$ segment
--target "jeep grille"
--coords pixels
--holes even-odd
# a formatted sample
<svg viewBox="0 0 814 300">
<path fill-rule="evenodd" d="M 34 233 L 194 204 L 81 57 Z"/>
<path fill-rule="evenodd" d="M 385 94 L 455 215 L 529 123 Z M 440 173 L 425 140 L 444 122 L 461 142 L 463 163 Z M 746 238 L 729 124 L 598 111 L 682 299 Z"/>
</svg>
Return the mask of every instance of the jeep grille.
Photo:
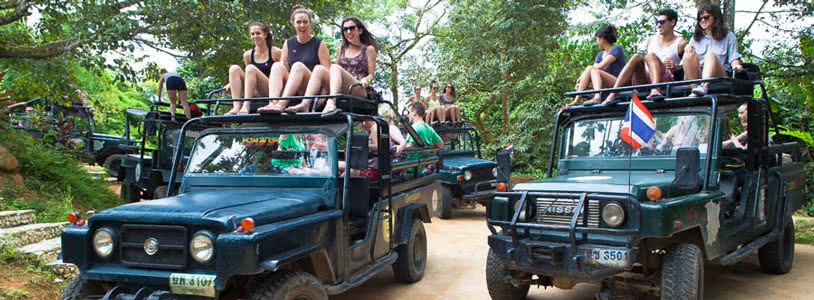
<svg viewBox="0 0 814 300">
<path fill-rule="evenodd" d="M 574 211 L 577 207 L 579 199 L 536 198 L 536 211 L 535 222 L 550 225 L 569 225 Z M 588 200 L 587 208 L 589 213 L 587 227 L 598 227 L 599 223 L 600 209 L 599 200 Z M 583 225 L 584 209 L 579 215 L 577 225 Z"/>
<path fill-rule="evenodd" d="M 481 168 L 474 168 L 469 170 L 472 172 L 472 177 L 471 181 L 479 181 L 495 179 L 492 173 L 492 167 L 483 167 Z"/>
<path fill-rule="evenodd" d="M 121 233 L 121 260 L 122 264 L 136 267 L 166 269 L 182 269 L 186 267 L 187 263 L 187 237 L 186 228 L 182 226 L 154 225 L 123 225 Z M 152 255 L 148 255 L 145 250 L 145 241 L 151 238 L 157 240 L 158 246 L 158 251 Z"/>
</svg>

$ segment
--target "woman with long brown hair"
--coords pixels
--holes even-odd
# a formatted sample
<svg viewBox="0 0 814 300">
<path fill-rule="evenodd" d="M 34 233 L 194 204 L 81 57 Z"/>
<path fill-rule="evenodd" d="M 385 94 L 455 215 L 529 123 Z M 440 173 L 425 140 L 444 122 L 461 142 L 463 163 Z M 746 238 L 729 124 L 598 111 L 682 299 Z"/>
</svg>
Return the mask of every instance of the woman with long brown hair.
<svg viewBox="0 0 814 300">
<path fill-rule="evenodd" d="M 685 71 L 684 79 L 689 80 L 701 78 L 725 77 L 728 71 L 741 72 L 743 68 L 738 50 L 736 37 L 726 26 L 720 8 L 716 5 L 708 5 L 698 10 L 695 31 L 689 44 L 685 48 L 685 52 L 682 62 Z M 692 93 L 697 96 L 705 95 L 708 90 L 707 83 L 702 83 L 693 89 Z"/>
<path fill-rule="evenodd" d="M 242 98 L 245 90 L 245 98 L 251 98 L 258 96 L 264 97 L 269 95 L 268 84 L 272 64 L 280 60 L 281 52 L 279 48 L 273 46 L 273 42 L 270 27 L 266 22 L 258 20 L 251 22 L 248 26 L 249 35 L 254 44 L 253 48 L 245 51 L 243 55 L 245 70 L 238 65 L 232 65 L 229 70 L 229 82 L 224 91 L 231 94 L 233 99 Z M 225 115 L 246 114 L 250 113 L 251 101 L 245 101 L 239 102 L 237 101 L 232 104 L 232 109 Z"/>
</svg>

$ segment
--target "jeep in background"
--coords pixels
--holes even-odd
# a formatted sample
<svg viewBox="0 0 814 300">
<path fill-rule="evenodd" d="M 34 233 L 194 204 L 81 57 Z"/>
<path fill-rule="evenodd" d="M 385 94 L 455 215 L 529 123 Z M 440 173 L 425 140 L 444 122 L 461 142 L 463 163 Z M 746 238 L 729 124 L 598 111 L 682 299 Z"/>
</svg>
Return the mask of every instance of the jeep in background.
<svg viewBox="0 0 814 300">
<path fill-rule="evenodd" d="M 119 165 L 124 154 L 133 153 L 138 149 L 135 141 L 131 139 L 127 132 L 124 137 L 95 132 L 95 125 L 91 106 L 74 105 L 68 106 L 52 103 L 45 98 L 34 98 L 12 109 L 10 119 L 12 128 L 22 130 L 37 138 L 43 138 L 64 149 L 77 152 L 80 159 L 84 162 L 104 166 L 108 174 L 120 180 Z M 26 106 L 39 106 L 44 107 L 45 113 L 37 112 L 30 114 L 22 112 Z"/>
<path fill-rule="evenodd" d="M 427 242 L 423 222 L 429 222 L 440 197 L 441 185 L 438 179 L 439 148 L 422 145 L 406 149 L 404 153 L 424 153 L 422 157 L 393 162 L 388 147 L 377 153 L 368 153 L 368 136 L 358 125 L 364 121 L 375 121 L 381 130 L 374 135 L 380 145 L 389 143 L 386 121 L 374 115 L 378 103 L 356 97 L 333 95 L 344 112 L 328 117 L 315 113 L 219 116 L 199 117 L 186 122 L 179 134 L 171 170 L 185 170 L 179 188 L 169 185 L 169 197 L 152 201 L 133 203 L 96 213 L 85 222 L 74 213 L 62 235 L 63 260 L 77 265 L 80 273 L 65 289 L 63 299 L 326 299 L 361 284 L 391 265 L 396 280 L 408 283 L 421 280 L 427 261 Z M 199 125 L 208 126 L 195 139 L 189 159 L 183 160 L 187 131 Z M 379 168 L 374 173 L 369 166 L 369 158 L 374 158 Z M 406 124 L 409 134 L 419 141 L 417 134 Z M 434 172 L 421 171 L 428 165 L 435 165 Z M 177 173 L 173 172 L 169 182 L 174 182 Z"/>
<path fill-rule="evenodd" d="M 792 267 L 795 241 L 791 215 L 803 205 L 805 188 L 805 169 L 799 158 L 798 143 L 774 144 L 770 142 L 771 112 L 766 98 L 752 98 L 752 88 L 761 81 L 753 79 L 719 78 L 604 90 L 599 92 L 633 90 L 649 91 L 651 87 L 666 87 L 667 100 L 642 102 L 654 119 L 656 133 L 636 151 L 619 137 L 630 105 L 626 104 L 573 107 L 557 114 L 548 178 L 540 181 L 518 184 L 509 192 L 498 192 L 486 211 L 490 231 L 486 275 L 488 289 L 492 299 L 519 299 L 525 297 L 531 285 L 553 286 L 567 290 L 580 282 L 602 283 L 598 299 L 614 299 L 623 294 L 644 292 L 657 295 L 662 299 L 703 299 L 705 264 L 728 265 L 745 258 L 757 250 L 761 271 L 776 274 L 788 273 Z M 736 128 L 747 119 L 746 148 L 728 147 L 729 137 L 741 132 Z M 702 97 L 690 96 L 686 84 L 711 81 L 710 93 Z M 738 121 L 738 107 L 745 107 Z"/>
<path fill-rule="evenodd" d="M 498 174 L 497 166 L 495 162 L 482 159 L 480 139 L 476 128 L 464 123 L 464 126 L 436 125 L 432 126 L 442 139 L 445 145 L 441 152 L 442 162 L 440 173 L 443 185 L 440 212 L 440 217 L 444 219 L 452 218 L 452 210 L 469 206 L 474 207 L 478 202 L 485 207 L 492 198 L 497 186 L 496 178 Z"/>
</svg>

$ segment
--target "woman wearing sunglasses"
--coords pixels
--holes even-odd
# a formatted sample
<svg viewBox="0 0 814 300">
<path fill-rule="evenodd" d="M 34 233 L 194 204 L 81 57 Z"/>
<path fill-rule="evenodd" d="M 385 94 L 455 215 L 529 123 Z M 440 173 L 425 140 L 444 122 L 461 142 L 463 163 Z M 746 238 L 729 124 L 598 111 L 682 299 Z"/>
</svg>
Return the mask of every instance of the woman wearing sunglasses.
<svg viewBox="0 0 814 300">
<path fill-rule="evenodd" d="M 743 68 L 738 50 L 736 36 L 726 28 L 719 5 L 708 5 L 698 11 L 694 35 L 690 43 L 685 49 L 685 54 L 682 61 L 685 72 L 685 80 L 691 80 L 701 78 L 726 77 L 728 71 L 741 72 Z M 707 83 L 703 83 L 692 89 L 692 94 L 699 96 L 707 94 L 708 90 Z"/>
<path fill-rule="evenodd" d="M 356 87 L 351 91 L 351 95 L 361 97 L 367 97 L 374 92 L 369 85 L 374 76 L 376 66 L 377 44 L 374 36 L 369 32 L 358 18 L 350 17 L 342 21 L 342 33 L 343 41 L 337 54 L 335 62 L 330 68 L 321 66 L 315 67 L 305 93 L 306 97 L 318 95 L 325 87 L 329 87 L 331 95 L 347 93 L 350 86 L 359 83 L 362 87 Z M 322 116 L 329 116 L 341 110 L 336 107 L 336 99 L 328 99 L 322 112 Z M 300 104 L 286 109 L 287 113 L 307 112 L 313 100 L 307 99 Z"/>
<path fill-rule="evenodd" d="M 232 65 L 229 70 L 229 83 L 225 88 L 225 93 L 231 93 L 233 99 L 243 97 L 245 85 L 245 98 L 251 98 L 258 96 L 264 97 L 268 95 L 268 83 L 270 73 L 273 63 L 280 60 L 281 52 L 279 48 L 272 46 L 273 42 L 270 25 L 263 21 L 255 21 L 248 24 L 248 29 L 250 37 L 254 44 L 253 48 L 244 52 L 243 59 L 246 71 L 238 65 Z M 236 102 L 233 105 L 232 109 L 224 115 L 245 114 L 250 113 L 251 101 Z"/>
<path fill-rule="evenodd" d="M 305 94 L 305 89 L 314 69 L 318 64 L 328 69 L 330 65 L 328 49 L 322 39 L 312 35 L 312 12 L 300 4 L 294 6 L 290 21 L 296 32 L 296 36 L 288 39 L 283 45 L 281 59 L 272 66 L 271 75 L 269 82 L 269 97 L 289 97 Z M 258 109 L 259 112 L 280 113 L 287 107 L 289 100 L 272 100 L 269 104 Z"/>
<path fill-rule="evenodd" d="M 604 25 L 595 35 L 597 46 L 602 49 L 596 56 L 593 65 L 588 66 L 576 82 L 576 90 L 581 91 L 585 90 L 589 84 L 593 84 L 593 89 L 602 89 L 603 86 L 610 86 L 614 85 L 618 76 L 625 64 L 625 56 L 622 47 L 614 44 L 617 40 L 617 29 L 612 25 Z M 572 102 L 563 107 L 563 109 L 580 104 L 583 96 L 578 94 Z M 599 104 L 601 102 L 601 95 L 597 93 L 593 98 L 585 103 Z"/>
</svg>

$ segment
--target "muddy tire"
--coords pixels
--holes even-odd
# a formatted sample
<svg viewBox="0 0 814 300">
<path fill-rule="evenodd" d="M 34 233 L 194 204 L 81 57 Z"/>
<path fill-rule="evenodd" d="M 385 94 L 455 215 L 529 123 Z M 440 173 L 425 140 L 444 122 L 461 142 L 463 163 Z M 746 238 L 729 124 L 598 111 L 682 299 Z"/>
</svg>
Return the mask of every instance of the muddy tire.
<svg viewBox="0 0 814 300">
<path fill-rule="evenodd" d="M 62 300 L 96 299 L 102 298 L 106 292 L 101 285 L 93 281 L 87 281 L 81 276 L 77 276 L 71 281 L 70 281 L 63 291 Z"/>
<path fill-rule="evenodd" d="M 280 271 L 275 273 L 257 278 L 255 283 L 251 285 L 249 300 L 327 300 L 329 299 L 322 283 L 314 276 L 308 273 L 296 271 Z"/>
<path fill-rule="evenodd" d="M 453 203 L 453 199 L 451 189 L 447 186 L 443 185 L 441 189 L 441 200 L 440 219 L 449 219 L 452 217 Z"/>
<path fill-rule="evenodd" d="M 427 244 L 426 233 L 422 221 L 416 218 L 412 220 L 409 238 L 406 245 L 402 245 L 397 248 L 398 257 L 396 261 L 392 266 L 394 275 L 397 281 L 404 283 L 413 283 L 422 279 L 423 277 L 427 260 Z"/>
<path fill-rule="evenodd" d="M 105 171 L 110 177 L 114 177 L 118 178 L 121 166 L 121 162 L 124 156 L 120 154 L 114 154 L 109 156 L 105 159 L 103 164 Z"/>
<path fill-rule="evenodd" d="M 510 282 L 506 281 L 505 279 L 509 272 L 507 268 L 504 259 L 498 255 L 490 248 L 487 256 L 486 275 L 487 289 L 492 300 L 510 300 L 525 299 L 528 293 L 530 286 L 529 284 L 524 284 L 516 286 Z"/>
<path fill-rule="evenodd" d="M 127 203 L 132 203 L 140 201 L 140 192 L 138 188 L 134 185 L 130 184 L 126 182 L 122 182 L 120 189 L 120 199 Z"/>
<path fill-rule="evenodd" d="M 160 185 L 154 189 L 152 196 L 153 196 L 152 199 L 159 199 L 167 197 L 168 187 L 167 185 Z"/>
<path fill-rule="evenodd" d="M 787 217 L 784 227 L 783 235 L 761 247 L 758 251 L 759 262 L 761 270 L 766 273 L 777 274 L 784 274 L 789 272 L 792 268 L 795 249 L 795 235 L 792 217 Z"/>
<path fill-rule="evenodd" d="M 701 250 L 694 244 L 679 244 L 670 248 L 664 258 L 664 262 L 662 267 L 661 290 L 661 300 L 699 300 L 703 299 L 704 275 L 704 263 Z"/>
</svg>

